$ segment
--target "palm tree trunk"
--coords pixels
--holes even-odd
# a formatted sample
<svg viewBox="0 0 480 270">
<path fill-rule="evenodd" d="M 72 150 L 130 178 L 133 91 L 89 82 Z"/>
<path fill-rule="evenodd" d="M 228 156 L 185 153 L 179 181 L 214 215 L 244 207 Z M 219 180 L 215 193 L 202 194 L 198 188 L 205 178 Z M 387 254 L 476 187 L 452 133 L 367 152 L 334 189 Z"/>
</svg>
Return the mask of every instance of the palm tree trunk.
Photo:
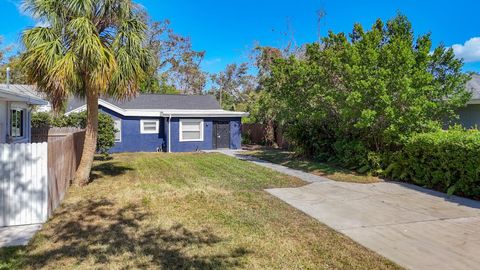
<svg viewBox="0 0 480 270">
<path fill-rule="evenodd" d="M 91 93 L 94 91 L 87 91 L 87 120 L 85 137 L 84 142 L 84 146 L 80 163 L 75 176 L 74 180 L 74 184 L 80 185 L 84 185 L 88 183 L 96 149 L 97 140 L 98 132 L 98 93 Z"/>
</svg>

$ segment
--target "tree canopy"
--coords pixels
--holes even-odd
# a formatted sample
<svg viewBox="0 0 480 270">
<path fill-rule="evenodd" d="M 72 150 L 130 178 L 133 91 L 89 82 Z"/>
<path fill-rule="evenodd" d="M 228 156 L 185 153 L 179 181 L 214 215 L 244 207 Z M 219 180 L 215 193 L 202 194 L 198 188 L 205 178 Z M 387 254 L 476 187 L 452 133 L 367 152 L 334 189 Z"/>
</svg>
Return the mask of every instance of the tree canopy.
<svg viewBox="0 0 480 270">
<path fill-rule="evenodd" d="M 464 106 L 470 95 L 465 89 L 465 84 L 469 77 L 461 71 L 463 62 L 455 58 L 453 51 L 442 46 L 433 49 L 429 33 L 415 38 L 411 24 L 405 16 L 400 14 L 385 23 L 379 19 L 368 31 L 357 23 L 350 34 L 330 32 L 320 43 L 307 44 L 303 56 L 276 57 L 269 66 L 269 73 L 260 83 L 274 101 L 270 104 L 278 113 L 278 120 L 286 124 L 289 137 L 305 152 L 321 157 L 335 156 L 345 163 L 359 165 L 366 159 L 369 152 L 380 152 L 398 148 L 411 133 L 435 130 L 447 120 L 455 117 L 455 109 Z M 359 155 L 361 160 L 356 159 Z"/>
<path fill-rule="evenodd" d="M 98 100 L 101 95 L 121 99 L 132 97 L 138 93 L 140 87 L 146 80 L 153 56 L 144 43 L 147 27 L 142 16 L 142 8 L 130 0 L 24 0 L 23 8 L 38 21 L 37 26 L 23 31 L 22 38 L 25 49 L 22 59 L 29 81 L 37 84 L 39 90 L 44 92 L 56 110 L 61 109 L 66 100 L 72 96 L 85 97 L 87 102 L 87 113 L 86 132 L 82 157 L 75 178 L 75 183 L 84 184 L 88 182 L 98 137 Z"/>
</svg>

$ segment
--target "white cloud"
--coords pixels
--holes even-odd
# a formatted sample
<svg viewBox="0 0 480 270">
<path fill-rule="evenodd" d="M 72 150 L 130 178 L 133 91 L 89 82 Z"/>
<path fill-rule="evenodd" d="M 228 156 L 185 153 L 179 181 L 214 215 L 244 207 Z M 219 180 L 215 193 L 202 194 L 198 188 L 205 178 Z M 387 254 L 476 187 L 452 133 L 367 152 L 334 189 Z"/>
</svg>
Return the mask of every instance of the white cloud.
<svg viewBox="0 0 480 270">
<path fill-rule="evenodd" d="M 462 44 L 453 44 L 452 48 L 457 58 L 463 58 L 465 62 L 479 62 L 480 60 L 480 37 L 473 37 L 465 42 L 462 46 Z"/>
</svg>

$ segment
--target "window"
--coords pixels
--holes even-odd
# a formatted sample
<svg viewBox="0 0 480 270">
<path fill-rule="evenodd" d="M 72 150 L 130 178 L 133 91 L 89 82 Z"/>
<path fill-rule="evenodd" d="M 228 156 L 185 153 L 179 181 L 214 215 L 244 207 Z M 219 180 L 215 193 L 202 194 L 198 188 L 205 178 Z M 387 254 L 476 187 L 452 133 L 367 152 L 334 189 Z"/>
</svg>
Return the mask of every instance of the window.
<svg viewBox="0 0 480 270">
<path fill-rule="evenodd" d="M 118 119 L 114 120 L 114 127 L 116 131 L 115 134 L 115 142 L 121 142 L 122 136 L 121 134 L 122 130 L 122 124 L 121 119 Z"/>
<path fill-rule="evenodd" d="M 23 137 L 24 135 L 24 110 L 20 109 L 12 109 L 11 111 L 11 115 L 10 124 L 11 122 L 10 129 L 10 133 L 11 137 L 16 138 Z"/>
<path fill-rule="evenodd" d="M 159 121 L 157 120 L 150 120 L 143 119 L 140 123 L 140 133 L 143 134 L 154 134 L 159 133 Z"/>
<path fill-rule="evenodd" d="M 203 141 L 203 120 L 201 119 L 180 119 L 180 141 Z"/>
</svg>

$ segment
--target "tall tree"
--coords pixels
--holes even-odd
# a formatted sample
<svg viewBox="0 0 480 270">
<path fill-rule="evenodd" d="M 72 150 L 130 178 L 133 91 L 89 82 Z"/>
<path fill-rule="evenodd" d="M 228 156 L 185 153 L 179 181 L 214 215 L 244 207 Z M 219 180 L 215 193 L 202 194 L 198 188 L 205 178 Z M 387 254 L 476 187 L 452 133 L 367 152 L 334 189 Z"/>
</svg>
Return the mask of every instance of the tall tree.
<svg viewBox="0 0 480 270">
<path fill-rule="evenodd" d="M 25 68 L 22 64 L 20 55 L 14 55 L 16 56 L 12 56 L 6 61 L 0 65 L 0 81 L 5 83 L 6 79 L 6 72 L 7 68 L 10 68 L 10 83 L 15 84 L 27 84 L 28 80 Z"/>
<path fill-rule="evenodd" d="M 207 77 L 205 73 L 201 70 L 200 65 L 205 55 L 205 51 L 197 51 L 193 50 L 190 39 L 186 37 L 176 34 L 170 27 L 170 22 L 167 20 L 158 22 L 151 20 L 147 14 L 144 14 L 144 19 L 147 23 L 148 27 L 145 43 L 147 47 L 155 57 L 153 63 L 148 71 L 148 77 L 147 84 L 142 88 L 142 92 L 170 93 L 179 92 L 187 94 L 201 94 L 205 86 Z"/>
<path fill-rule="evenodd" d="M 347 166 L 370 165 L 377 153 L 398 150 L 411 134 L 439 129 L 445 120 L 455 116 L 455 111 L 469 101 L 470 95 L 465 89 L 465 83 L 470 77 L 462 72 L 463 62 L 455 58 L 453 51 L 442 46 L 433 49 L 430 35 L 422 35 L 416 38 L 411 25 L 406 17 L 400 14 L 386 23 L 378 19 L 371 28 L 366 30 L 357 23 L 350 34 L 330 32 L 321 42 L 308 45 L 303 58 L 293 57 L 274 59 L 263 85 L 267 89 L 275 103 L 279 117 L 288 127 L 287 134 L 294 143 L 308 153 L 323 157 L 336 157 Z"/>
<path fill-rule="evenodd" d="M 123 99 L 135 95 L 145 77 L 151 58 L 150 52 L 144 45 L 143 40 L 145 36 L 146 26 L 141 17 L 140 7 L 129 0 L 24 0 L 23 5 L 25 11 L 31 14 L 42 25 L 23 31 L 22 39 L 26 49 L 22 57 L 23 62 L 30 80 L 38 85 L 40 90 L 45 92 L 55 109 L 59 109 L 69 96 L 73 95 L 87 99 L 87 121 L 84 148 L 80 164 L 75 176 L 74 182 L 81 185 L 87 184 L 93 161 L 98 133 L 98 102 L 99 96 L 108 96 L 119 99 Z"/>
<path fill-rule="evenodd" d="M 241 64 L 228 64 L 224 71 L 211 75 L 212 84 L 212 88 L 209 92 L 216 96 L 221 106 L 225 109 L 235 109 L 235 106 L 239 103 L 245 102 L 248 92 L 256 88 L 255 78 L 247 73 L 249 68 L 247 63 L 243 63 Z"/>
</svg>

